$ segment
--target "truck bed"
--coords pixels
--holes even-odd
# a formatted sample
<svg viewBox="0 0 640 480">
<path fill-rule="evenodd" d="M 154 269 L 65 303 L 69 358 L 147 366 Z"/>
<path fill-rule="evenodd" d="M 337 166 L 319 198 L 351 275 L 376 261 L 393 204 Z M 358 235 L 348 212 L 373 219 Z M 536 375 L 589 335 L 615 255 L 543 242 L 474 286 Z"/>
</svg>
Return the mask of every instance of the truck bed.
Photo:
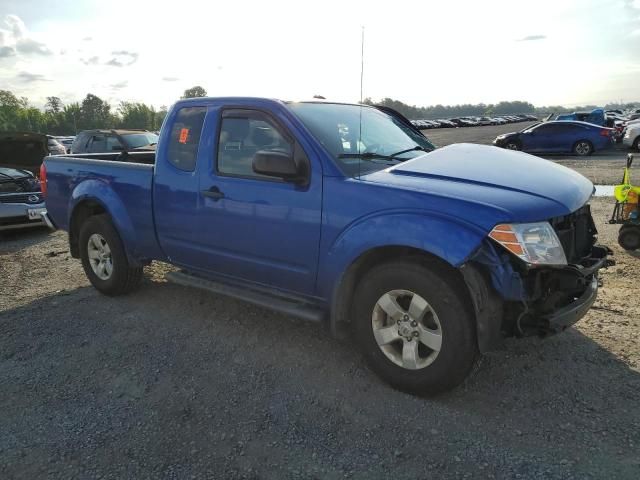
<svg viewBox="0 0 640 480">
<path fill-rule="evenodd" d="M 47 174 L 47 210 L 56 227 L 68 231 L 70 227 L 69 222 L 75 207 L 91 196 L 94 202 L 108 205 L 117 228 L 125 243 L 132 248 L 131 254 L 142 252 L 161 255 L 154 231 L 153 210 L 152 206 L 153 166 L 154 152 L 142 152 L 123 155 L 119 153 L 50 156 L 45 159 Z M 119 161 L 125 157 L 130 161 Z"/>
</svg>

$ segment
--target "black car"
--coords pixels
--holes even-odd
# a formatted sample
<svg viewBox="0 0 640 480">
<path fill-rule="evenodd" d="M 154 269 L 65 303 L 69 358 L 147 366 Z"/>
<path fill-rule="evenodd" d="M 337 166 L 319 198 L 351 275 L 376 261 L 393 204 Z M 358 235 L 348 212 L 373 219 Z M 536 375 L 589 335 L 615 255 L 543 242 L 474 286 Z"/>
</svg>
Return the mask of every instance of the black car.
<svg viewBox="0 0 640 480">
<path fill-rule="evenodd" d="M 6 167 L 21 170 L 26 170 L 36 175 L 39 173 L 40 166 L 45 156 L 52 154 L 64 153 L 63 147 L 56 142 L 52 142 L 53 139 L 43 134 L 28 132 L 6 132 L 0 134 L 0 167 Z M 63 150 L 58 151 L 58 147 Z M 52 150 L 55 145 L 56 149 Z"/>
<path fill-rule="evenodd" d="M 113 129 L 109 130 L 88 130 L 80 132 L 76 137 L 71 147 L 71 153 L 75 154 L 86 153 L 105 153 L 117 151 L 125 152 L 136 151 L 145 151 L 154 150 L 158 140 L 158 135 L 145 130 L 134 130 Z"/>
</svg>

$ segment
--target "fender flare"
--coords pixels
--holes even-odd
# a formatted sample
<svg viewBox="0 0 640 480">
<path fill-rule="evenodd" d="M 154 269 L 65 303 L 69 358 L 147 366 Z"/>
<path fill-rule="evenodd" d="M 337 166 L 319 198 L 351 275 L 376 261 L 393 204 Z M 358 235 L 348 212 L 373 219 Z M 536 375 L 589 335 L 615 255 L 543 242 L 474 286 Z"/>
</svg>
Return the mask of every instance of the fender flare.
<svg viewBox="0 0 640 480">
<path fill-rule="evenodd" d="M 69 229 L 71 229 L 72 221 L 80 206 L 90 201 L 99 204 L 109 216 L 122 240 L 128 259 L 134 266 L 140 264 L 137 254 L 138 248 L 135 231 L 133 225 L 126 208 L 117 194 L 106 182 L 98 179 L 87 179 L 76 186 L 73 190 L 69 200 L 67 212 L 70 212 L 68 220 Z"/>
<path fill-rule="evenodd" d="M 425 252 L 443 260 L 455 269 L 463 264 L 479 246 L 488 233 L 485 229 L 461 219 L 449 216 L 441 212 L 418 210 L 386 210 L 363 217 L 351 224 L 338 235 L 320 263 L 318 278 L 321 294 L 325 298 L 331 298 L 334 294 L 332 287 L 340 282 L 341 277 L 356 260 L 368 251 L 383 247 L 407 247 Z"/>
</svg>

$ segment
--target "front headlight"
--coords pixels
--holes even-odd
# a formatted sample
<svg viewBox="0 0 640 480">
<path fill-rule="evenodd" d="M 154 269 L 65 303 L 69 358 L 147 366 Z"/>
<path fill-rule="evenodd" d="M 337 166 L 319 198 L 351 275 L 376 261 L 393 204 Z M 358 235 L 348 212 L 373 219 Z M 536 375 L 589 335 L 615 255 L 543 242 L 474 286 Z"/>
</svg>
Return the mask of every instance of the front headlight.
<svg viewBox="0 0 640 480">
<path fill-rule="evenodd" d="M 567 265 L 565 253 L 556 233 L 548 222 L 538 222 L 534 223 L 512 224 L 500 224 L 495 227 L 488 236 L 512 253 L 527 263 L 534 265 Z"/>
</svg>

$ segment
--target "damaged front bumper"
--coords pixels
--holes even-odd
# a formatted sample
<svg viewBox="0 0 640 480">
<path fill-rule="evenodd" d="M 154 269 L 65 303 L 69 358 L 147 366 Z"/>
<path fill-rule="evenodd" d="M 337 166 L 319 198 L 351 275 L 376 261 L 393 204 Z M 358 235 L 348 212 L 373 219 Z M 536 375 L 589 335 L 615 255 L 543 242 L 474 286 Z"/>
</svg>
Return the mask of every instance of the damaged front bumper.
<svg viewBox="0 0 640 480">
<path fill-rule="evenodd" d="M 600 281 L 598 277 L 599 270 L 616 264 L 609 256 L 613 253 L 606 247 L 596 245 L 591 248 L 591 254 L 579 263 L 562 267 L 523 266 L 504 253 L 500 253 L 487 241 L 470 262 L 460 268 L 467 285 L 476 315 L 478 344 L 481 352 L 493 350 L 499 346 L 503 338 L 513 336 L 521 337 L 535 335 L 544 336 L 562 331 L 579 321 L 587 312 L 596 300 Z"/>
<path fill-rule="evenodd" d="M 609 256 L 612 252 L 607 247 L 593 246 L 590 257 L 583 260 L 580 264 L 557 268 L 532 268 L 522 274 L 524 287 L 523 300 L 511 306 L 511 318 L 507 315 L 502 323 L 505 330 L 518 336 L 537 335 L 546 335 L 562 331 L 579 321 L 587 312 L 596 300 L 600 281 L 598 277 L 599 270 L 616 264 Z"/>
<path fill-rule="evenodd" d="M 595 301 L 597 297 L 599 282 L 596 276 L 592 276 L 590 283 L 581 296 L 569 304 L 559 309 L 554 312 L 540 317 L 536 330 L 540 333 L 556 333 L 562 331 L 578 322 L 582 318 L 584 317 Z"/>
</svg>

